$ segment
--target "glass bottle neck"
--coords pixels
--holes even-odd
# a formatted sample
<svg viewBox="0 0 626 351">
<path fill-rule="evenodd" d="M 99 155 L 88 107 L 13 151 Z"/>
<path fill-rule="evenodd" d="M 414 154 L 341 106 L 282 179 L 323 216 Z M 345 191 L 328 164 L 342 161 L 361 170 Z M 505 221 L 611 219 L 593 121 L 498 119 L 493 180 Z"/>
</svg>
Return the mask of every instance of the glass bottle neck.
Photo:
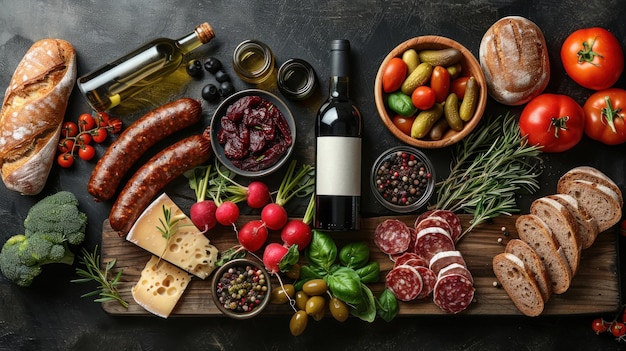
<svg viewBox="0 0 626 351">
<path fill-rule="evenodd" d="M 329 90 L 329 94 L 331 98 L 349 98 L 349 77 L 345 76 L 331 76 L 330 79 Z"/>
<path fill-rule="evenodd" d="M 194 31 L 186 36 L 181 38 L 177 40 L 177 45 L 182 53 L 185 54 L 197 48 L 203 44 L 202 42 L 196 34 Z"/>
</svg>

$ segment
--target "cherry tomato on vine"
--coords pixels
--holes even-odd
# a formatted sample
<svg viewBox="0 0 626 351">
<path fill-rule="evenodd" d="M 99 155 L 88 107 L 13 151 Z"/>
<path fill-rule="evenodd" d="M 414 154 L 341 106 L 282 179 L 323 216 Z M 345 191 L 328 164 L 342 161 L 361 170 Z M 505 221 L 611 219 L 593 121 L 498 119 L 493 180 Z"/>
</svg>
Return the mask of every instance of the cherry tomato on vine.
<svg viewBox="0 0 626 351">
<path fill-rule="evenodd" d="M 108 113 L 104 112 L 98 112 L 96 117 L 98 126 L 106 126 L 108 123 L 110 119 L 110 117 Z"/>
<path fill-rule="evenodd" d="M 421 110 L 427 110 L 434 106 L 436 99 L 435 91 L 431 87 L 427 86 L 418 86 L 413 92 L 411 96 L 411 101 L 415 107 Z"/>
<path fill-rule="evenodd" d="M 68 168 L 72 166 L 74 162 L 74 157 L 69 153 L 61 153 L 57 158 L 57 162 L 60 166 L 64 168 Z"/>
<path fill-rule="evenodd" d="M 92 140 L 96 143 L 101 143 L 105 141 L 107 137 L 107 131 L 105 127 L 99 127 L 91 132 Z"/>
<path fill-rule="evenodd" d="M 86 145 L 90 144 L 92 140 L 92 135 L 91 137 L 90 133 L 81 133 L 77 138 L 77 144 L 80 145 Z"/>
<path fill-rule="evenodd" d="M 411 116 L 407 117 L 400 115 L 396 115 L 392 120 L 395 126 L 407 135 L 410 135 L 411 127 L 412 127 L 415 116 Z"/>
<path fill-rule="evenodd" d="M 626 335 L 626 326 L 624 323 L 617 321 L 613 321 L 615 322 L 612 322 L 609 328 L 611 334 L 617 338 L 621 337 L 625 335 Z"/>
<path fill-rule="evenodd" d="M 459 77 L 459 78 L 452 80 L 450 88 L 451 92 L 455 93 L 457 95 L 458 99 L 462 100 L 464 97 L 465 92 L 467 84 L 467 80 L 468 81 L 470 77 Z"/>
<path fill-rule="evenodd" d="M 78 125 L 75 123 L 71 121 L 67 121 L 63 123 L 62 127 L 62 131 L 61 135 L 64 137 L 73 137 L 77 135 L 78 133 Z"/>
<path fill-rule="evenodd" d="M 445 67 L 441 66 L 436 66 L 433 70 L 430 81 L 430 86 L 435 93 L 436 98 L 436 102 L 440 103 L 446 100 L 449 94 L 451 84 L 450 75 L 449 71 Z"/>
<path fill-rule="evenodd" d="M 399 89 L 407 76 L 408 68 L 405 62 L 401 58 L 395 57 L 388 62 L 383 71 L 382 78 L 383 91 L 386 93 L 390 93 Z"/>
<path fill-rule="evenodd" d="M 541 94 L 531 100 L 524 108 L 520 116 L 519 124 L 520 128 L 520 134 L 528 136 L 528 143 L 531 145 L 538 145 L 542 146 L 542 151 L 547 152 L 560 152 L 565 151 L 575 146 L 582 138 L 584 131 L 584 112 L 582 108 L 575 100 L 568 96 L 559 94 Z"/>
<path fill-rule="evenodd" d="M 616 145 L 626 142 L 626 107 L 626 90 L 618 88 L 610 88 L 596 92 L 589 97 L 583 106 L 585 114 L 585 126 L 584 130 L 586 135 L 593 139 L 608 145 Z"/>
<path fill-rule="evenodd" d="M 81 145 L 78 150 L 78 156 L 82 159 L 86 161 L 88 161 L 92 159 L 95 155 L 95 150 L 93 146 L 89 145 Z"/>
<path fill-rule="evenodd" d="M 623 71 L 624 67 L 624 54 L 620 43 L 614 35 L 606 29 L 597 27 L 576 30 L 567 37 L 562 45 L 560 54 L 562 63 L 568 75 L 577 83 L 586 88 L 596 90 L 602 90 L 610 87 L 617 82 Z"/>
<path fill-rule="evenodd" d="M 96 126 L 96 121 L 94 117 L 90 114 L 86 113 L 84 113 L 79 116 L 78 120 L 78 124 L 80 131 L 86 131 L 92 129 Z"/>
<path fill-rule="evenodd" d="M 123 124 L 122 120 L 118 118 L 112 118 L 108 121 L 107 125 L 107 129 L 108 127 L 110 133 L 115 134 L 120 132 L 122 128 Z"/>
<path fill-rule="evenodd" d="M 73 139 L 67 138 L 63 138 L 65 139 L 60 140 L 57 148 L 60 153 L 64 153 L 71 152 L 74 146 L 74 142 Z"/>
<path fill-rule="evenodd" d="M 605 322 L 602 318 L 597 318 L 592 321 L 592 330 L 598 335 L 607 331 L 608 329 L 609 324 Z"/>
</svg>

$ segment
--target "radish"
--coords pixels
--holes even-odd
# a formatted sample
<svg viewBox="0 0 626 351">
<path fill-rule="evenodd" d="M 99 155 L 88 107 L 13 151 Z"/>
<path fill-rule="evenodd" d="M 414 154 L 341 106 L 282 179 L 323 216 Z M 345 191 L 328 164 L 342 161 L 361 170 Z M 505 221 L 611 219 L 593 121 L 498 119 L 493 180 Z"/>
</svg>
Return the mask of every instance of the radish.
<svg viewBox="0 0 626 351">
<path fill-rule="evenodd" d="M 235 203 L 231 201 L 224 201 L 219 205 L 215 211 L 215 217 L 218 223 L 224 226 L 230 226 L 235 225 L 239 217 L 240 213 L 239 207 Z"/>
<path fill-rule="evenodd" d="M 264 245 L 266 241 L 268 236 L 268 232 L 266 227 L 262 220 L 252 220 L 247 223 L 238 231 L 237 236 L 239 242 L 243 248 L 251 252 L 254 252 L 258 250 Z"/>
<path fill-rule="evenodd" d="M 270 274 L 275 274 L 280 272 L 280 263 L 290 249 L 284 246 L 277 243 L 270 243 L 265 247 L 262 260 L 266 268 Z"/>
<path fill-rule="evenodd" d="M 246 200 L 248 206 L 256 209 L 261 208 L 269 202 L 271 197 L 269 189 L 267 185 L 260 181 L 253 181 L 246 187 L 234 181 L 231 174 L 227 174 L 228 170 L 223 170 L 217 167 L 217 174 L 224 182 L 228 182 L 232 185 L 224 188 L 231 196 L 227 199 L 235 203 Z"/>
<path fill-rule="evenodd" d="M 281 231 L 281 239 L 284 243 L 285 246 L 290 247 L 297 244 L 298 249 L 301 250 L 305 249 L 310 243 L 312 239 L 312 231 L 310 225 L 313 216 L 315 201 L 314 193 L 311 197 L 304 216 L 302 220 L 298 219 L 293 219 L 288 221 Z"/>
<path fill-rule="evenodd" d="M 195 190 L 196 197 L 197 201 L 190 207 L 190 219 L 195 226 L 204 233 L 213 228 L 217 223 L 215 213 L 217 206 L 213 200 L 205 200 L 209 178 L 211 174 L 211 167 L 207 165 L 204 176 L 198 180 L 195 174 L 195 169 L 193 173 L 193 179 L 190 178 L 190 183 Z"/>
<path fill-rule="evenodd" d="M 304 196 L 312 193 L 314 184 L 313 167 L 308 165 L 303 165 L 296 173 L 296 162 L 294 159 L 290 164 L 276 194 L 276 199 L 274 203 L 270 203 L 264 206 L 261 214 L 261 218 L 268 228 L 272 230 L 279 230 L 284 227 L 288 220 L 287 212 L 284 207 L 287 202 L 295 195 Z"/>
</svg>

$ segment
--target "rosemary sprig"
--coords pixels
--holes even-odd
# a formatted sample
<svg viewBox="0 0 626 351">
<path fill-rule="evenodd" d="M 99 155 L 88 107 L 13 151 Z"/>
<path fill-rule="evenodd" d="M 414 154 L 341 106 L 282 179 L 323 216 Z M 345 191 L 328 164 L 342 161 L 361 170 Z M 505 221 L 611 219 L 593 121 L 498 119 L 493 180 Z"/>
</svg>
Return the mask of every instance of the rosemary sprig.
<svg viewBox="0 0 626 351">
<path fill-rule="evenodd" d="M 528 145 L 526 139 L 520 135 L 518 124 L 513 116 L 507 114 L 486 122 L 456 145 L 450 175 L 436 184 L 437 192 L 437 204 L 431 207 L 473 214 L 474 218 L 470 221 L 470 225 L 462 235 L 471 231 L 475 226 L 500 215 L 510 215 L 515 212 L 519 212 L 515 198 L 516 194 L 523 192 L 532 193 L 539 188 L 537 177 L 540 173 L 538 166 L 540 147 Z"/>
<path fill-rule="evenodd" d="M 184 214 L 172 217 L 172 213 L 171 208 L 167 208 L 164 204 L 162 207 L 163 217 L 159 217 L 160 226 L 157 226 L 157 230 L 161 233 L 162 237 L 166 239 L 166 244 L 161 255 L 159 257 L 159 262 L 164 255 L 169 245 L 169 242 L 174 233 L 176 233 L 179 227 L 179 222 L 184 218 Z"/>
<path fill-rule="evenodd" d="M 80 296 L 82 297 L 101 296 L 93 301 L 100 302 L 116 301 L 126 309 L 130 305 L 121 297 L 117 289 L 117 285 L 122 275 L 123 271 L 121 270 L 114 276 L 112 280 L 108 280 L 108 276 L 118 260 L 114 259 L 106 264 L 103 270 L 100 266 L 100 257 L 97 253 L 98 247 L 96 244 L 93 253 L 89 253 L 85 248 L 82 248 L 82 256 L 80 261 L 85 267 L 85 269 L 80 268 L 76 268 L 76 274 L 83 278 L 71 280 L 71 282 L 78 283 L 83 283 L 93 281 L 97 282 L 99 285 L 98 289 Z"/>
</svg>

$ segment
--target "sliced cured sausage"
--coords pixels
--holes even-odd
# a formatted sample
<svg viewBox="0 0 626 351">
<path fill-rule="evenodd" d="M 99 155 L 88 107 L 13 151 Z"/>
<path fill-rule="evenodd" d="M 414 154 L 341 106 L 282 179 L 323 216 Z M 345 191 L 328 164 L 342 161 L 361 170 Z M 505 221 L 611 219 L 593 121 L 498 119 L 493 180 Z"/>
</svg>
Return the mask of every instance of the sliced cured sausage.
<svg viewBox="0 0 626 351">
<path fill-rule="evenodd" d="M 448 275 L 457 274 L 459 274 L 464 276 L 469 279 L 473 284 L 473 277 L 471 273 L 467 267 L 461 264 L 457 263 L 453 263 L 445 267 L 440 270 L 437 276 L 437 279 L 440 279 Z"/>
<path fill-rule="evenodd" d="M 376 245 L 382 252 L 391 255 L 403 253 L 408 249 L 411 239 L 411 232 L 408 226 L 402 221 L 395 219 L 387 219 L 382 222 L 376 227 L 374 239 Z"/>
<path fill-rule="evenodd" d="M 416 299 L 421 292 L 423 287 L 423 282 L 420 273 L 413 267 L 406 265 L 400 265 L 389 271 L 386 276 L 386 285 L 394 294 L 398 300 L 405 301 L 410 301 Z"/>
<path fill-rule="evenodd" d="M 474 297 L 475 291 L 472 281 L 463 275 L 459 274 L 451 274 L 438 279 L 433 291 L 433 300 L 435 304 L 445 312 L 457 314 L 468 308 Z"/>
<path fill-rule="evenodd" d="M 440 252 L 447 251 L 455 251 L 455 246 L 453 240 L 447 231 L 438 227 L 429 227 L 418 232 L 416 241 L 415 252 L 430 262 L 433 256 Z"/>
<path fill-rule="evenodd" d="M 422 266 L 418 266 L 414 268 L 421 274 L 423 284 L 422 289 L 420 293 L 415 299 L 422 299 L 428 297 L 433 291 L 437 281 L 437 275 L 430 269 L 426 267 Z"/>
<path fill-rule="evenodd" d="M 462 227 L 460 219 L 457 214 L 451 211 L 447 210 L 435 210 L 430 216 L 436 216 L 444 219 L 448 223 L 450 230 L 450 234 L 452 238 L 455 243 L 458 241 L 461 236 L 462 232 Z"/>
<path fill-rule="evenodd" d="M 408 261 L 410 260 L 414 260 L 417 262 L 422 263 L 419 265 L 428 266 L 428 262 L 424 258 L 413 252 L 406 252 L 396 257 L 394 264 L 394 266 L 398 266 L 404 264 Z"/>
<path fill-rule="evenodd" d="M 454 250 L 452 251 L 444 251 L 440 252 L 433 256 L 433 257 L 430 261 L 429 268 L 437 274 L 441 271 L 441 269 L 451 264 L 456 263 L 466 266 L 464 259 L 460 251 Z"/>
</svg>

